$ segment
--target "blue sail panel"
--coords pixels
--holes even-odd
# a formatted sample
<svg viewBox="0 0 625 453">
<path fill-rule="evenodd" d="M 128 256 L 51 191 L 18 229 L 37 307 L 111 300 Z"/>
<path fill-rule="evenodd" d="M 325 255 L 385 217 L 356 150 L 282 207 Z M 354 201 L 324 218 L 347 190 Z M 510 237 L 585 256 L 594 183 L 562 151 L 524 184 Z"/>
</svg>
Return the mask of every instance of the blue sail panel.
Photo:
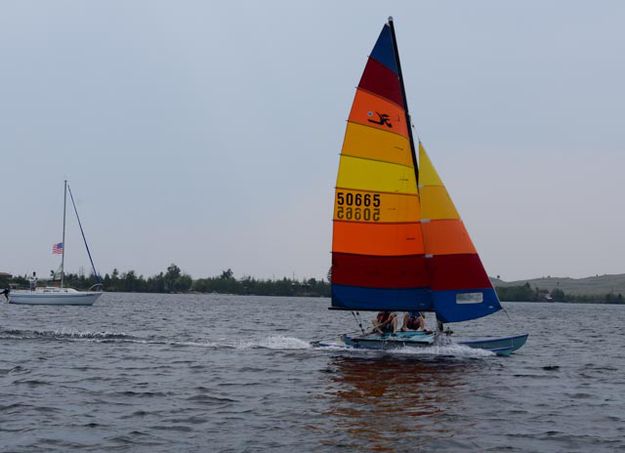
<svg viewBox="0 0 625 453">
<path fill-rule="evenodd" d="M 441 291 L 432 291 L 433 308 L 436 313 L 439 320 L 445 323 L 466 321 L 489 315 L 494 313 L 502 308 L 494 289 L 492 288 L 455 290 Z"/>
<path fill-rule="evenodd" d="M 370 57 L 374 59 L 392 71 L 397 75 L 399 74 L 396 61 L 395 49 L 393 44 L 392 33 L 389 25 L 385 25 L 382 30 L 370 55 Z"/>
<path fill-rule="evenodd" d="M 333 284 L 332 287 L 332 307 L 338 309 L 356 310 L 391 311 L 429 311 L 432 309 L 431 290 L 423 288 L 393 289 L 363 287 Z"/>
</svg>

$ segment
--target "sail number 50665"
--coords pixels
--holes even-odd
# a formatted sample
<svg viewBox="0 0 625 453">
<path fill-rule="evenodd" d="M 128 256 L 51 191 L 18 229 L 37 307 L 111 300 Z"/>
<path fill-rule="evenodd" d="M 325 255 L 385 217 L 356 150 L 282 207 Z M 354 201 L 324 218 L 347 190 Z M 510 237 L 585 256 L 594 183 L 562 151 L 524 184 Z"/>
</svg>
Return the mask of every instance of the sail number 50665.
<svg viewBox="0 0 625 453">
<path fill-rule="evenodd" d="M 376 222 L 380 220 L 380 194 L 369 194 L 337 192 L 337 218 L 341 220 L 370 221 Z"/>
<path fill-rule="evenodd" d="M 368 206 L 379 207 L 380 205 L 380 194 L 366 194 L 356 193 L 356 194 L 349 192 L 346 193 L 342 192 L 337 192 L 337 205 L 341 206 L 345 205 L 350 206 L 361 206 L 370 207 Z"/>
</svg>

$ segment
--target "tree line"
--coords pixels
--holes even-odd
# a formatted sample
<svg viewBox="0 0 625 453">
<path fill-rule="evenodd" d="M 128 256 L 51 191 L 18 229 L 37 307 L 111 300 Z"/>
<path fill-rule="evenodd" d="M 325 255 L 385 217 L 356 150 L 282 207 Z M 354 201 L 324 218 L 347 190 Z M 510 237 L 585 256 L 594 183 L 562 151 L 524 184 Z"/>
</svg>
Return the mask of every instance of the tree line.
<svg viewBox="0 0 625 453">
<path fill-rule="evenodd" d="M 223 270 L 219 276 L 195 279 L 183 272 L 177 265 L 173 263 L 167 267 L 166 271 L 146 278 L 132 270 L 120 273 L 117 269 L 113 269 L 112 273 L 106 273 L 103 278 L 98 278 L 94 275 L 67 273 L 64 278 L 65 286 L 81 290 L 86 290 L 98 283 L 102 284 L 104 291 L 115 292 L 174 293 L 187 293 L 191 292 L 206 293 L 219 293 L 245 295 L 289 296 L 316 297 L 330 297 L 330 284 L 326 281 L 313 278 L 299 280 L 286 278 L 278 279 L 258 279 L 248 276 L 236 279 L 231 269 Z M 9 287 L 29 287 L 29 277 L 25 275 L 0 280 L 0 288 Z"/>
<path fill-rule="evenodd" d="M 549 290 L 536 287 L 532 288 L 530 284 L 527 282 L 523 285 L 503 287 L 499 286 L 495 288 L 501 301 L 518 301 L 541 302 L 549 301 L 558 302 L 587 303 L 625 303 L 625 299 L 621 293 L 617 294 L 613 292 L 602 294 L 589 294 L 585 295 L 566 293 L 559 288 Z"/>
<path fill-rule="evenodd" d="M 116 268 L 102 279 L 89 275 L 69 273 L 65 275 L 65 286 L 85 290 L 100 282 L 104 290 L 112 292 L 177 293 L 195 292 L 200 293 L 218 293 L 244 295 L 321 297 L 329 297 L 331 293 L 330 284 L 327 280 L 313 278 L 300 280 L 287 278 L 277 279 L 258 279 L 248 276 L 236 279 L 231 269 L 223 270 L 219 276 L 195 279 L 183 272 L 177 265 L 172 263 L 164 272 L 146 278 L 132 270 L 120 273 Z M 579 295 L 567 293 L 558 288 L 549 290 L 532 287 L 527 281 L 524 285 L 514 286 L 497 286 L 495 289 L 501 301 L 518 301 L 541 302 L 547 301 L 585 303 L 625 303 L 623 295 L 612 293 L 589 295 Z M 0 276 L 0 289 L 7 287 L 28 287 L 29 282 L 28 275 L 9 278 Z"/>
</svg>

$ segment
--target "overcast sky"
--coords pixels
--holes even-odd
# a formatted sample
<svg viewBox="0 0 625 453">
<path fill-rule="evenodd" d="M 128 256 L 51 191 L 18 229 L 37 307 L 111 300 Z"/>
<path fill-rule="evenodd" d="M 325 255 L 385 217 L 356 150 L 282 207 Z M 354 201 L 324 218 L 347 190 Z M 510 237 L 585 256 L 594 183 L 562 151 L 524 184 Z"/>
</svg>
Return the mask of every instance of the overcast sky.
<svg viewBox="0 0 625 453">
<path fill-rule="evenodd" d="M 45 275 L 59 264 L 51 245 L 61 240 L 63 178 L 70 180 L 98 269 L 103 274 L 115 268 L 152 276 L 173 262 L 194 277 L 210 276 L 231 267 L 237 277 L 325 277 L 329 268 L 333 191 L 346 118 L 367 57 L 388 15 L 394 15 L 409 105 L 415 126 L 469 230 L 489 274 L 510 280 L 550 275 L 579 277 L 625 271 L 625 1 L 444 1 L 440 2 L 296 1 L 14 1 L 0 2 L 0 149 L 3 195 L 0 271 L 22 274 L 33 270 Z M 74 218 L 68 217 L 67 271 L 88 270 L 88 262 Z"/>
</svg>

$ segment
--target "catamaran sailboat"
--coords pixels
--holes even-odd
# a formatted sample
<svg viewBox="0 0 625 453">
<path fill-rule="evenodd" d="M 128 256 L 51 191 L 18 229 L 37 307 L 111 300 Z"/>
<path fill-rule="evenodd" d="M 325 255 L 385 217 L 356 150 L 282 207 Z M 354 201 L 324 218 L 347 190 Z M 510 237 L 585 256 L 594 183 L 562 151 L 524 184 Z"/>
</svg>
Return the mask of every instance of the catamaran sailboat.
<svg viewBox="0 0 625 453">
<path fill-rule="evenodd" d="M 64 183 L 63 233 L 62 234 L 62 242 L 58 243 L 53 246 L 53 253 L 61 253 L 60 280 L 60 287 L 37 287 L 34 283 L 30 290 L 10 290 L 7 295 L 9 303 L 13 304 L 32 305 L 93 305 L 102 293 L 100 290 L 95 291 L 79 291 L 72 288 L 64 287 L 65 236 L 66 228 L 66 215 L 67 197 L 68 191 L 74 209 L 92 267 L 95 276 L 97 274 L 78 214 L 71 190 L 66 179 Z M 92 287 L 94 289 L 101 289 L 101 284 L 97 284 Z"/>
<path fill-rule="evenodd" d="M 412 331 L 392 333 L 366 333 L 342 336 L 344 343 L 356 347 L 378 348 L 431 345 L 444 336 L 444 324 L 471 320 L 493 314 L 502 308 L 469 235 L 443 183 L 420 141 L 415 147 L 392 17 L 382 30 L 364 69 L 349 116 L 339 164 L 334 205 L 331 279 L 332 289 L 332 309 L 352 311 L 357 318 L 361 311 L 435 312 L 439 332 Z M 508 354 L 522 346 L 527 338 L 527 334 L 507 337 L 457 341 L 468 346 L 491 350 L 499 354 Z"/>
</svg>

